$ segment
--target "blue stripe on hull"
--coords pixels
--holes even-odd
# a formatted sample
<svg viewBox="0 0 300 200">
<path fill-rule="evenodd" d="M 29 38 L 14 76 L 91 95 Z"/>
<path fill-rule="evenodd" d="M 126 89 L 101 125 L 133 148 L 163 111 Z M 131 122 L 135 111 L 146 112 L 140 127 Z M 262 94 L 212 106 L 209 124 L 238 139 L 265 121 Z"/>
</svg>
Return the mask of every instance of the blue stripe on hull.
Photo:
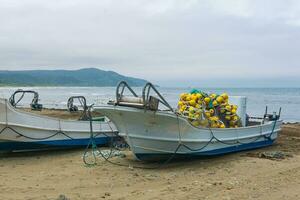
<svg viewBox="0 0 300 200">
<path fill-rule="evenodd" d="M 24 150 L 42 149 L 53 148 L 74 148 L 83 147 L 87 146 L 90 140 L 89 138 L 86 138 L 82 139 L 73 139 L 57 140 L 45 141 L 25 142 L 0 142 L 0 151 L 5 151 Z M 108 143 L 110 139 L 109 137 L 99 137 L 94 139 L 95 143 L 98 145 L 103 145 Z"/>
<path fill-rule="evenodd" d="M 263 141 L 245 144 L 241 144 L 234 146 L 227 147 L 213 150 L 198 152 L 193 152 L 186 154 L 176 154 L 176 157 L 200 157 L 221 155 L 225 154 L 230 153 L 247 150 L 260 148 L 272 145 L 274 141 L 275 140 L 267 140 Z M 140 160 L 156 160 L 169 158 L 173 154 L 167 153 L 169 154 L 151 153 L 145 153 L 141 154 L 135 154 L 136 157 Z"/>
</svg>

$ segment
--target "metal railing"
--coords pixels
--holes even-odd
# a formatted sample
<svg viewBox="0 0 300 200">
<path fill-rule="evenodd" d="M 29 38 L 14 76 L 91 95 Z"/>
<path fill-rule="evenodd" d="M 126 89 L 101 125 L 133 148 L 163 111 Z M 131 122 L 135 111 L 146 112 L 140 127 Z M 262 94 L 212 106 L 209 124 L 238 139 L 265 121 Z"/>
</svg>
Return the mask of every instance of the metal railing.
<svg viewBox="0 0 300 200">
<path fill-rule="evenodd" d="M 142 98 L 143 107 L 146 109 L 152 109 L 153 111 L 153 102 L 157 101 L 161 103 L 165 106 L 171 111 L 174 112 L 173 108 L 170 105 L 164 98 L 152 83 L 149 82 L 145 84 L 142 91 L 142 95 L 141 100 Z M 133 96 L 139 98 L 139 97 L 129 85 L 127 82 L 123 81 L 122 81 L 117 85 L 116 92 L 116 100 L 115 104 L 118 105 L 120 105 L 120 103 L 124 94 L 125 89 L 127 88 Z M 153 91 L 158 97 L 159 98 L 155 98 L 154 96 L 151 96 L 151 92 Z"/>
</svg>

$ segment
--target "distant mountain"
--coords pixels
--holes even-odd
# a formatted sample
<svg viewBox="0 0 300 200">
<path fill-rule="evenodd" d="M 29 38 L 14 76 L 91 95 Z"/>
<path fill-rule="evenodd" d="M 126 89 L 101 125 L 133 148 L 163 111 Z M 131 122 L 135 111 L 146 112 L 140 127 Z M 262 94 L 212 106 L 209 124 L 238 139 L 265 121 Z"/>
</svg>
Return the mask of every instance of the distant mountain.
<svg viewBox="0 0 300 200">
<path fill-rule="evenodd" d="M 84 68 L 86 69 L 74 70 L 40 70 L 18 71 L 0 71 L 0 86 L 116 86 L 119 81 L 124 80 L 128 82 L 132 86 L 141 86 L 145 84 L 146 80 L 130 77 L 124 76 L 112 71 L 106 71 L 94 68 Z"/>
</svg>

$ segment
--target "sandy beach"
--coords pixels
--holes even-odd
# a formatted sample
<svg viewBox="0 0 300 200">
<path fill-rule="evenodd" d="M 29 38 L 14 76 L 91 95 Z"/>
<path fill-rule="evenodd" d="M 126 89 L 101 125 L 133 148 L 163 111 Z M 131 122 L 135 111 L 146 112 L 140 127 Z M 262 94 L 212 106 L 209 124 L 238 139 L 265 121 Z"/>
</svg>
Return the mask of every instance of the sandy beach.
<svg viewBox="0 0 300 200">
<path fill-rule="evenodd" d="M 119 156 L 112 158 L 112 162 L 118 162 L 127 165 L 127 167 L 112 165 L 101 158 L 97 158 L 97 166 L 86 167 L 82 159 L 84 149 L 35 152 L 0 154 L 0 199 L 12 200 L 31 199 L 73 200 L 80 199 L 113 199 L 117 200 L 136 199 L 220 199 L 228 200 L 233 199 L 300 199 L 300 123 L 297 124 L 285 124 L 275 145 L 267 148 L 230 154 L 218 157 L 187 160 L 174 161 L 158 169 L 139 169 L 131 166 L 153 166 L 153 164 L 135 161 L 129 151 L 124 151 L 125 157 Z M 280 152 L 281 158 L 268 158 L 268 154 Z M 47 111 L 40 114 L 56 115 L 55 111 Z"/>
<path fill-rule="evenodd" d="M 300 0 L 253 1 L 247 0 L 97 0 L 4 0 L 0 0 L 0 200 L 300 200 L 300 55 Z"/>
</svg>

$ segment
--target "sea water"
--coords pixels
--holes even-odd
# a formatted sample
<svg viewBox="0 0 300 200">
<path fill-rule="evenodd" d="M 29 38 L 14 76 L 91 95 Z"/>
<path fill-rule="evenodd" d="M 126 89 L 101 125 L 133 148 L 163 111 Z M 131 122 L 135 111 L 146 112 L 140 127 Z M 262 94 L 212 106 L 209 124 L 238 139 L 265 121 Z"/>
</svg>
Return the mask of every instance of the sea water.
<svg viewBox="0 0 300 200">
<path fill-rule="evenodd" d="M 210 94 L 212 92 L 219 94 L 226 92 L 230 95 L 235 96 L 247 96 L 247 113 L 251 116 L 255 116 L 262 117 L 265 111 L 265 107 L 268 106 L 269 113 L 278 112 L 279 108 L 282 108 L 281 118 L 286 122 L 300 122 L 300 88 L 195 88 Z M 18 89 L 31 90 L 36 90 L 39 94 L 40 103 L 45 107 L 50 108 L 66 108 L 67 101 L 70 96 L 85 96 L 88 104 L 101 105 L 106 104 L 110 100 L 115 99 L 115 87 L 24 87 L 20 88 L 12 87 L 2 87 L 0 90 L 0 98 L 9 98 L 14 91 Z M 172 107 L 176 107 L 179 95 L 184 92 L 188 92 L 193 88 L 173 88 L 159 87 L 158 89 Z M 27 94 L 21 102 L 20 106 L 29 106 L 32 99 L 32 94 Z M 138 87 L 134 89 L 137 94 L 141 94 L 142 88 Z M 19 94 L 16 98 L 20 96 Z"/>
</svg>

